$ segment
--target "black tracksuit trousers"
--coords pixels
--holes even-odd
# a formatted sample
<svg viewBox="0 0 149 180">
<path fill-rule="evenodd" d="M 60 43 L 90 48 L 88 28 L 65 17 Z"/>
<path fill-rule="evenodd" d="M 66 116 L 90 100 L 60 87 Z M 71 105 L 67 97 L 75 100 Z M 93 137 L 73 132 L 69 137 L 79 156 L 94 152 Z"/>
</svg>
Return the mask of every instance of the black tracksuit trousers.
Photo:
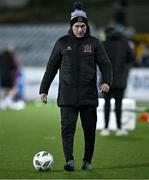
<svg viewBox="0 0 149 180">
<path fill-rule="evenodd" d="M 85 161 L 85 160 L 90 163 L 91 163 L 92 158 L 94 149 L 95 140 L 96 124 L 97 120 L 96 107 L 80 106 L 82 107 L 62 107 L 60 108 L 61 112 L 61 129 L 63 148 L 66 161 L 66 162 L 69 160 L 73 160 L 74 159 L 73 154 L 73 148 L 75 129 L 76 131 L 76 125 L 79 113 L 80 113 L 80 117 L 82 126 L 84 133 L 85 146 L 84 153 L 83 161 Z"/>
<path fill-rule="evenodd" d="M 114 98 L 115 100 L 115 108 L 116 118 L 117 128 L 120 129 L 121 129 L 121 122 L 122 106 L 122 101 L 124 93 L 124 90 L 126 89 L 122 88 L 111 88 L 109 92 L 104 94 L 105 104 L 104 108 L 105 124 L 105 129 L 109 128 L 108 127 L 109 122 L 110 110 L 111 106 L 110 108 L 110 102 L 111 98 Z"/>
</svg>

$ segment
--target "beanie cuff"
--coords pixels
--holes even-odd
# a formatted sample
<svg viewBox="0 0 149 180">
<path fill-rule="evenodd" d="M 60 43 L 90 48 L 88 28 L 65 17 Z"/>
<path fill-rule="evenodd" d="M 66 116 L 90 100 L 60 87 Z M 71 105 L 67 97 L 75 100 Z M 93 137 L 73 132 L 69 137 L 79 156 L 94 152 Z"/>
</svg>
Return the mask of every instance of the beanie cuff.
<svg viewBox="0 0 149 180">
<path fill-rule="evenodd" d="M 79 22 L 86 23 L 84 24 L 88 25 L 88 21 L 87 18 L 80 16 L 73 18 L 70 22 L 71 28 L 75 23 Z"/>
</svg>

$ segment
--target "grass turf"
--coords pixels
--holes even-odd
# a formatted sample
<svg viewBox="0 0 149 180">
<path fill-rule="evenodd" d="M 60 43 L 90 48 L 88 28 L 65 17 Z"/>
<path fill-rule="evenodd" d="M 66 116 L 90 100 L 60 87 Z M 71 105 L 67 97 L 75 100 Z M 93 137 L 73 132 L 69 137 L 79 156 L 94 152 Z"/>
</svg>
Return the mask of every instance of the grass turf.
<svg viewBox="0 0 149 180">
<path fill-rule="evenodd" d="M 87 172 L 83 172 L 80 168 L 82 163 L 83 149 L 84 144 L 83 138 L 83 134 L 80 121 L 78 121 L 75 137 L 74 151 L 76 172 L 66 172 L 63 170 L 64 160 L 63 151 L 61 142 L 59 110 L 54 102 L 46 105 L 41 105 L 40 103 L 36 104 L 29 104 L 23 111 L 14 111 L 10 110 L 4 111 L 0 111 L 0 179 L 148 179 L 149 177 L 149 127 L 149 123 L 142 123 L 137 120 L 137 125 L 135 131 L 130 132 L 127 137 L 117 137 L 113 134 L 108 137 L 101 137 L 97 131 L 94 157 L 92 163 L 92 169 Z M 32 161 L 34 154 L 42 150 L 46 150 L 52 153 L 55 161 L 54 166 L 52 171 L 44 172 L 39 172 L 35 171 L 32 165 Z"/>
</svg>

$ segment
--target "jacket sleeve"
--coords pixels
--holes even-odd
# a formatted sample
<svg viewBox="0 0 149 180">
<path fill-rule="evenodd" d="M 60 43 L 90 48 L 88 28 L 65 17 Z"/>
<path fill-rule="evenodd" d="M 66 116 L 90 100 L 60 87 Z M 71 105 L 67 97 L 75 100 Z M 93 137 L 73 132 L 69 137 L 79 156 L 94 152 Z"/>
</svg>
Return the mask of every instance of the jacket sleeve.
<svg viewBox="0 0 149 180">
<path fill-rule="evenodd" d="M 127 42 L 127 47 L 128 51 L 127 56 L 126 60 L 127 58 L 127 63 L 129 63 L 130 67 L 134 66 L 136 62 L 135 52 L 134 51 Z"/>
<path fill-rule="evenodd" d="M 39 94 L 46 93 L 44 94 L 48 94 L 48 91 L 52 82 L 54 78 L 57 73 L 57 72 L 60 67 L 61 56 L 60 51 L 60 41 L 58 40 L 55 45 L 52 51 L 51 55 L 47 64 L 46 70 L 42 79 L 40 87 Z"/>
<path fill-rule="evenodd" d="M 112 65 L 104 48 L 101 42 L 99 41 L 97 41 L 96 56 L 96 61 L 99 68 L 101 72 L 102 76 L 102 83 L 108 83 L 106 84 L 110 85 L 112 84 L 113 76 Z"/>
</svg>

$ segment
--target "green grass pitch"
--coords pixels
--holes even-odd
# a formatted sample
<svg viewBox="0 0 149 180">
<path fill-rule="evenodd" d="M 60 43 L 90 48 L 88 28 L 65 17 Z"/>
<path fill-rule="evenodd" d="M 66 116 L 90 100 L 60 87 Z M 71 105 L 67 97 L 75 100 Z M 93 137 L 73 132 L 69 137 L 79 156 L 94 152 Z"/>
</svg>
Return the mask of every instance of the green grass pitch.
<svg viewBox="0 0 149 180">
<path fill-rule="evenodd" d="M 74 152 L 75 160 L 75 167 L 76 171 L 72 172 L 64 172 L 63 167 L 65 162 L 64 159 L 62 145 L 61 141 L 59 109 L 55 103 L 49 103 L 46 105 L 42 105 L 39 103 L 35 103 L 31 104 L 28 104 L 24 110 L 20 111 L 14 111 L 10 110 L 4 111 L 0 111 L 0 179 L 149 179 L 149 123 L 142 123 L 137 120 L 137 125 L 135 130 L 130 132 L 127 137 L 117 137 L 113 134 L 108 137 L 101 137 L 97 130 L 96 137 L 95 151 L 92 163 L 92 168 L 90 171 L 84 172 L 80 169 L 82 163 L 83 149 L 84 144 L 82 130 L 80 120 L 78 120 L 76 133 L 75 136 Z M 53 170 L 46 172 L 38 172 L 34 170 L 32 163 L 33 155 L 42 150 L 46 150 L 52 153 L 55 159 Z"/>
</svg>

